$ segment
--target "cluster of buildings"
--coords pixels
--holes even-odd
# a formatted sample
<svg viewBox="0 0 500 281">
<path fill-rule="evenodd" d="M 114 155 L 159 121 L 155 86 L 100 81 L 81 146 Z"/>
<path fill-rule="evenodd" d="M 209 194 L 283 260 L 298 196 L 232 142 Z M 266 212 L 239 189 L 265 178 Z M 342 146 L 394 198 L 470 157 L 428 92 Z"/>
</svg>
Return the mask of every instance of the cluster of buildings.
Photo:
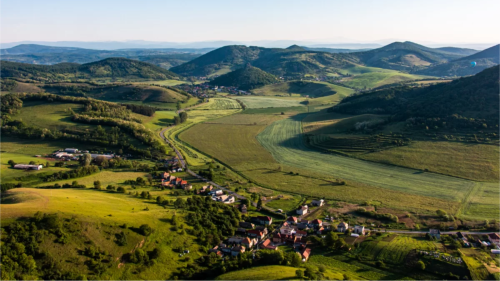
<svg viewBox="0 0 500 281">
<path fill-rule="evenodd" d="M 422 255 L 432 256 L 433 257 L 437 259 L 442 259 L 448 262 L 454 263 L 457 264 L 462 264 L 463 262 L 463 260 L 459 257 L 455 257 L 448 255 L 446 255 L 436 251 L 419 251 L 418 253 Z"/>
<path fill-rule="evenodd" d="M 43 165 L 37 164 L 15 164 L 13 168 L 15 169 L 32 170 L 41 170 L 43 167 Z"/>
<path fill-rule="evenodd" d="M 89 153 L 90 152 L 86 150 L 82 151 L 76 148 L 66 148 L 63 150 L 59 150 L 53 153 L 52 156 L 56 159 L 62 160 L 63 161 L 78 160 L 80 156 L 81 156 L 85 153 Z M 113 154 L 98 154 L 92 153 L 90 154 L 92 158 L 93 159 L 94 159 L 98 157 L 104 157 L 108 159 L 112 159 L 116 156 Z"/>
<path fill-rule="evenodd" d="M 304 206 L 300 206 L 296 211 L 296 214 L 301 215 L 299 216 L 306 215 L 309 211 L 309 206 L 307 205 L 302 205 Z M 324 205 L 325 204 L 324 199 L 320 199 L 318 200 L 312 200 L 311 202 L 311 206 L 315 206 L 320 207 Z"/>
<path fill-rule="evenodd" d="M 164 187 L 172 189 L 176 188 L 180 188 L 187 191 L 192 189 L 192 185 L 187 182 L 187 181 L 182 179 L 182 178 L 174 176 L 167 172 L 164 172 L 161 177 L 162 177 L 161 182 L 161 186 Z"/>
</svg>

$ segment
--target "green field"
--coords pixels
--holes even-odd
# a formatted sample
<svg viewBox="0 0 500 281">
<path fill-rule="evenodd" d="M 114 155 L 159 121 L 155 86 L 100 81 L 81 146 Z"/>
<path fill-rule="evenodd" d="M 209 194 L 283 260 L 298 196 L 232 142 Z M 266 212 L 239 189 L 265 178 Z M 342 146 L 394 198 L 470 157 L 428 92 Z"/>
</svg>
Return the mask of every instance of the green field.
<svg viewBox="0 0 500 281">
<path fill-rule="evenodd" d="M 186 81 L 170 79 L 168 80 L 153 81 L 135 82 L 131 84 L 148 84 L 146 85 L 152 84 L 166 86 L 174 86 L 182 84 L 189 83 Z"/>
<path fill-rule="evenodd" d="M 289 107 L 306 106 L 302 102 L 306 99 L 302 98 L 284 98 L 266 97 L 248 96 L 243 97 L 237 97 L 236 99 L 241 100 L 249 109 L 260 108 L 268 108 Z"/>
<path fill-rule="evenodd" d="M 246 269 L 231 272 L 223 274 L 217 277 L 216 280 L 282 280 L 295 279 L 296 273 L 297 268 L 286 266 L 281 266 L 275 265 L 273 266 L 263 266 Z"/>
<path fill-rule="evenodd" d="M 352 75 L 352 77 L 344 78 L 341 82 L 347 86 L 361 89 L 365 88 L 372 88 L 379 87 L 384 85 L 407 81 L 414 80 L 429 78 L 428 76 L 425 76 L 409 74 L 393 70 L 371 67 L 358 66 L 354 66 L 349 68 L 343 69 L 339 72 Z"/>
<path fill-rule="evenodd" d="M 224 110 L 237 109 L 241 109 L 241 107 L 239 103 L 235 100 L 227 98 L 211 98 L 208 103 L 202 105 L 197 108 L 199 110 Z"/>
<path fill-rule="evenodd" d="M 41 244 L 41 248 L 58 257 L 57 261 L 63 269 L 79 272 L 85 274 L 87 270 L 84 264 L 86 258 L 79 253 L 78 248 L 84 249 L 85 241 L 90 240 L 103 249 L 108 251 L 113 258 L 105 275 L 101 275 L 99 279 L 137 279 L 148 280 L 171 279 L 171 274 L 187 264 L 184 258 L 180 258 L 173 248 L 182 245 L 192 252 L 188 255 L 193 259 L 201 257 L 193 237 L 188 235 L 182 235 L 172 230 L 169 220 L 176 211 L 169 208 L 165 209 L 149 200 L 139 199 L 129 195 L 86 189 L 41 189 L 19 188 L 10 191 L 2 196 L 2 203 L 0 207 L 2 212 L 2 224 L 7 223 L 19 217 L 30 216 L 39 211 L 47 213 L 58 213 L 64 217 L 74 217 L 83 222 L 86 227 L 79 237 L 72 238 L 72 243 L 65 245 L 47 239 Z M 140 240 L 144 240 L 142 248 L 147 251 L 159 246 L 162 254 L 156 265 L 136 270 L 139 266 L 127 263 L 123 269 L 118 267 L 119 261 L 118 257 L 133 250 L 138 245 Z M 120 247 L 115 244 L 113 234 L 118 226 L 125 223 L 129 226 L 137 227 L 144 222 L 148 224 L 155 230 L 148 238 L 126 229 L 128 245 Z M 178 212 L 179 217 L 185 216 Z"/>
</svg>

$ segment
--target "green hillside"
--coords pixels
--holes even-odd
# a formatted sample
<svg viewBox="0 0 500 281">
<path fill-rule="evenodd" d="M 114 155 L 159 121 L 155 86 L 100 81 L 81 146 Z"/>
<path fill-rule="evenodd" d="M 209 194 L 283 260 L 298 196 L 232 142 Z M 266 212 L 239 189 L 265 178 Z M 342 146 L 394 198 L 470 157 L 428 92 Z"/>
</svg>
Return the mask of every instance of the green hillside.
<svg viewBox="0 0 500 281">
<path fill-rule="evenodd" d="M 23 78 L 41 81 L 55 81 L 66 80 L 72 78 L 84 79 L 101 78 L 151 79 L 156 80 L 163 80 L 178 77 L 178 75 L 160 67 L 148 63 L 122 58 L 110 58 L 99 61 L 80 65 L 73 63 L 62 63 L 54 65 L 39 65 L 2 61 L 1 68 L 1 77 Z"/>
<path fill-rule="evenodd" d="M 355 53 L 351 54 L 358 57 L 362 63 L 368 66 L 399 70 L 410 70 L 413 68 L 420 68 L 429 66 L 433 64 L 445 62 L 465 56 L 456 50 L 451 51 L 446 49 L 436 49 L 430 48 L 411 42 L 395 42 L 383 47 L 365 52 Z"/>
<path fill-rule="evenodd" d="M 497 130 L 499 110 L 498 106 L 499 100 L 499 67 L 491 67 L 474 76 L 455 80 L 451 82 L 420 88 L 403 87 L 371 92 L 346 98 L 339 104 L 332 108 L 332 111 L 354 114 L 374 113 L 379 114 L 391 114 L 395 116 L 392 120 L 405 121 L 409 124 L 421 125 L 420 122 L 433 128 L 488 130 Z"/>
<path fill-rule="evenodd" d="M 296 276 L 296 272 L 297 268 L 286 266 L 280 266 L 276 265 L 274 266 L 263 266 L 259 267 L 240 270 L 227 273 L 221 275 L 216 278 L 216 280 L 283 280 L 294 279 Z"/>
<path fill-rule="evenodd" d="M 233 71 L 229 73 L 216 78 L 209 83 L 212 85 L 227 86 L 231 86 L 236 87 L 242 90 L 249 90 L 266 85 L 278 82 L 278 79 L 273 75 L 261 70 L 261 69 L 248 65 L 243 68 Z"/>
<path fill-rule="evenodd" d="M 448 62 L 447 63 L 439 64 L 417 72 L 419 74 L 446 77 L 465 76 L 477 74 L 485 69 L 500 64 L 500 45 L 497 45 L 482 51 L 466 57 Z M 472 67 L 471 63 L 476 61 L 476 66 Z"/>
</svg>

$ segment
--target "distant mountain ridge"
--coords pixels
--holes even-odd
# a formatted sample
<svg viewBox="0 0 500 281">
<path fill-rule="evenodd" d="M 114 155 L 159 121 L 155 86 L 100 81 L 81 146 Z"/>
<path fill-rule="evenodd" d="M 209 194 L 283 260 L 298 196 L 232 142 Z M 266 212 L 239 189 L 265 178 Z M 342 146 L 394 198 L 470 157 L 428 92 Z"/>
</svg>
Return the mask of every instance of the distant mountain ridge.
<svg viewBox="0 0 500 281">
<path fill-rule="evenodd" d="M 2 78 L 10 77 L 15 78 L 24 78 L 36 80 L 61 80 L 67 77 L 88 78 L 101 78 L 105 77 L 118 78 L 150 79 L 159 80 L 177 78 L 178 75 L 160 67 L 148 63 L 122 58 L 110 58 L 99 61 L 80 65 L 75 63 L 62 63 L 48 66 L 44 65 L 37 65 L 3 61 L 1 62 L 1 74 Z"/>
</svg>

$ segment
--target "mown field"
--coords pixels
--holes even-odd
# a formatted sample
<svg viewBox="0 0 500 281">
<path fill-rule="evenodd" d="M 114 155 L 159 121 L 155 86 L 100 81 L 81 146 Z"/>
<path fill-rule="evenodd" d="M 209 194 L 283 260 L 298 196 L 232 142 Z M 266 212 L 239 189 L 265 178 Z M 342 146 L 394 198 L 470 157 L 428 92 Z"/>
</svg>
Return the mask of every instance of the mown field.
<svg viewBox="0 0 500 281">
<path fill-rule="evenodd" d="M 215 280 L 283 280 L 296 279 L 296 272 L 297 268 L 286 266 L 282 266 L 275 265 L 271 266 L 263 266 L 257 267 L 234 271 L 220 275 Z"/>
<path fill-rule="evenodd" d="M 306 100 L 303 98 L 281 98 L 269 97 L 247 96 L 242 96 L 235 98 L 241 101 L 250 109 L 257 108 L 288 107 L 305 106 L 304 101 Z"/>
<path fill-rule="evenodd" d="M 289 145 L 291 136 L 286 134 L 294 133 L 289 131 L 297 126 L 300 131 L 300 121 L 289 121 L 294 117 L 284 116 L 288 118 L 277 121 L 266 127 L 264 123 L 258 124 L 263 120 L 264 116 L 242 114 L 245 124 L 258 123 L 252 126 L 238 125 L 206 124 L 199 124 L 188 130 L 181 135 L 181 139 L 208 155 L 223 162 L 261 186 L 281 191 L 310 196 L 360 203 L 373 200 L 380 200 L 385 207 L 390 207 L 405 210 L 434 211 L 437 204 L 443 208 L 453 213 L 458 210 L 460 203 L 459 199 L 465 192 L 456 187 L 453 183 L 463 183 L 463 181 L 451 178 L 452 182 L 447 187 L 451 186 L 455 189 L 457 198 L 439 183 L 442 176 L 437 176 L 437 183 L 433 180 L 436 175 L 432 174 L 421 175 L 412 170 L 389 167 L 389 172 L 381 165 L 349 158 L 330 155 L 318 152 L 305 147 L 301 140 L 296 140 L 298 147 Z M 210 122 L 242 124 L 240 117 L 234 115 Z M 412 196 L 408 194 L 405 188 L 407 175 L 414 178 L 411 188 Z M 292 127 L 286 128 L 273 126 L 283 122 L 291 122 Z M 336 179 L 347 179 L 347 185 L 335 185 Z M 432 189 L 436 187 L 442 198 L 432 196 Z M 421 189 L 421 184 L 427 182 L 432 186 L 427 189 Z M 376 187 L 380 184 L 390 185 L 391 191 L 386 188 Z M 398 173 L 398 178 L 390 177 L 394 169 Z M 470 188 L 467 181 L 464 189 Z M 378 174 L 367 174 L 375 170 Z M 358 162 L 362 163 L 362 167 L 357 167 Z M 346 161 L 347 166 L 339 160 Z M 273 131 L 265 132 L 273 127 Z M 367 167 L 373 169 L 366 172 Z M 346 178 L 350 174 L 353 178 Z M 266 145 L 270 147 L 267 151 Z"/>
<path fill-rule="evenodd" d="M 349 74 L 353 77 L 343 78 L 342 83 L 348 86 L 361 89 L 366 88 L 374 88 L 389 84 L 406 81 L 430 78 L 427 76 L 409 74 L 393 70 L 371 67 L 357 66 L 352 67 L 340 70 L 340 72 L 344 74 Z"/>
<path fill-rule="evenodd" d="M 499 177 L 499 147 L 496 145 L 438 141 L 413 141 L 407 146 L 393 148 L 386 150 L 359 155 L 360 158 L 372 161 L 408 167 L 421 170 L 428 169 L 429 171 L 473 180 L 484 181 L 498 181 Z"/>
</svg>

